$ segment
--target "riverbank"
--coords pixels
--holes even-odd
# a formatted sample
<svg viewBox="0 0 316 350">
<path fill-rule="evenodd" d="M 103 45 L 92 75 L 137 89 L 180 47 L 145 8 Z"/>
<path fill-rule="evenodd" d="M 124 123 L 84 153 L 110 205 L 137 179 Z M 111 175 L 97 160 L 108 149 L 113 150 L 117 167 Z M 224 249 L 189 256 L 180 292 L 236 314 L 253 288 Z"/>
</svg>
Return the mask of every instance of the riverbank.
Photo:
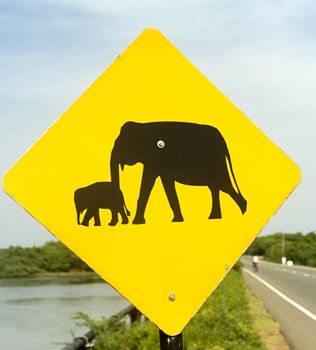
<svg viewBox="0 0 316 350">
<path fill-rule="evenodd" d="M 23 287 L 21 286 L 27 287 L 34 286 L 65 285 L 100 284 L 108 284 L 99 276 L 93 272 L 70 272 L 68 273 L 46 273 L 29 276 L 20 277 L 0 278 L 0 287 Z"/>
<path fill-rule="evenodd" d="M 65 277 L 69 278 L 73 277 L 76 278 L 76 277 L 85 279 L 86 278 L 96 279 L 96 280 L 100 281 L 104 281 L 100 276 L 93 271 L 79 271 L 59 272 L 50 272 L 44 271 L 46 272 L 41 272 L 34 275 L 30 276 L 30 278 L 44 278 Z"/>
</svg>

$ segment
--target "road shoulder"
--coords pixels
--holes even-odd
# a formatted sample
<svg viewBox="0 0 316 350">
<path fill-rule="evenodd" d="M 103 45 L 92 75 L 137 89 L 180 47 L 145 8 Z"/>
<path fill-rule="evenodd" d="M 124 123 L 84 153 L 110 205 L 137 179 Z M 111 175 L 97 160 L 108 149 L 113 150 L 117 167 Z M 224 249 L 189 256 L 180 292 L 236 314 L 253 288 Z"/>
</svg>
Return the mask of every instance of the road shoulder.
<svg viewBox="0 0 316 350">
<path fill-rule="evenodd" d="M 280 330 L 280 325 L 274 321 L 271 315 L 267 311 L 262 301 L 258 299 L 250 289 L 246 282 L 246 291 L 249 302 L 248 307 L 249 313 L 253 320 L 253 326 L 254 328 L 261 338 L 262 342 L 265 346 L 267 350 L 288 350 L 290 349 L 287 343 Z"/>
</svg>

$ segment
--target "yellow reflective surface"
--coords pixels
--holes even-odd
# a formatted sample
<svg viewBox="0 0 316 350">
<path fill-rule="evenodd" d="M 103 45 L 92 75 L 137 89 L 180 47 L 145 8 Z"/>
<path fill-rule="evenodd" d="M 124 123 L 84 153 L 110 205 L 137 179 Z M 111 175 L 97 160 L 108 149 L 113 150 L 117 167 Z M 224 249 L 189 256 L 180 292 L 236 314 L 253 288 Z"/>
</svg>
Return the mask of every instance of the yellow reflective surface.
<svg viewBox="0 0 316 350">
<path fill-rule="evenodd" d="M 227 273 L 227 268 L 232 266 L 300 181 L 300 171 L 296 164 L 268 138 L 208 80 L 156 29 L 146 29 L 91 86 L 22 157 L 5 175 L 3 184 L 5 191 L 51 232 L 86 262 L 99 274 L 167 334 L 174 335 L 180 333 L 184 327 Z M 147 224 L 133 225 L 132 220 L 135 215 L 143 168 L 141 163 L 120 170 L 120 183 L 127 207 L 131 212 L 130 222 L 126 226 L 119 223 L 113 227 L 106 225 L 111 219 L 110 209 L 100 209 L 101 226 L 93 226 L 93 218 L 88 227 L 77 224 L 74 194 L 76 189 L 101 181 L 110 181 L 110 159 L 113 146 L 123 124 L 128 121 L 141 122 L 175 121 L 211 125 L 218 129 L 227 143 L 237 184 L 248 203 L 246 214 L 242 215 L 240 209 L 228 194 L 220 192 L 222 219 L 208 220 L 212 205 L 211 193 L 206 186 L 192 186 L 176 183 L 176 190 L 185 222 L 171 222 L 173 215 L 160 178 L 156 182 L 150 195 L 145 214 Z M 172 293 L 177 298 L 172 302 L 168 297 Z"/>
</svg>

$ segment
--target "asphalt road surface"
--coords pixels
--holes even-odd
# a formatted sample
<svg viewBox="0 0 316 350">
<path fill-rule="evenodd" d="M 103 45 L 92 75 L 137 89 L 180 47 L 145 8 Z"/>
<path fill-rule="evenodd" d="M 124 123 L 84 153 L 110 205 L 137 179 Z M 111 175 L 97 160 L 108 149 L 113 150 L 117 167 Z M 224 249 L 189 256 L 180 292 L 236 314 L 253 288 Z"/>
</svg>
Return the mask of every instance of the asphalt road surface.
<svg viewBox="0 0 316 350">
<path fill-rule="evenodd" d="M 244 265 L 243 272 L 247 284 L 258 298 L 262 300 L 267 309 L 276 321 L 280 324 L 281 330 L 291 348 L 295 350 L 316 350 L 316 268 L 303 267 L 297 266 L 285 266 L 278 264 L 263 262 L 258 262 L 259 271 L 255 272 L 252 267 L 252 258 L 246 256 L 241 259 Z"/>
</svg>

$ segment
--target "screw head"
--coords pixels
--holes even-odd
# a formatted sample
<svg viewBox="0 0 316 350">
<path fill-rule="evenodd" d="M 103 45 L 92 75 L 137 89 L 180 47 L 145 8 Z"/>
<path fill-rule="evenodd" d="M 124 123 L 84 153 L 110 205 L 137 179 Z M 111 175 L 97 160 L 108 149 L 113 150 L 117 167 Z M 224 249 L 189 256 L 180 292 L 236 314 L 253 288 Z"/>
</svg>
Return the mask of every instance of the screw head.
<svg viewBox="0 0 316 350">
<path fill-rule="evenodd" d="M 164 148 L 165 146 L 165 142 L 163 140 L 159 140 L 157 143 L 158 148 Z"/>
<path fill-rule="evenodd" d="M 225 269 L 228 273 L 229 272 L 231 268 L 230 267 L 229 265 L 225 265 Z"/>
<path fill-rule="evenodd" d="M 169 294 L 168 299 L 170 302 L 174 302 L 176 299 L 176 295 L 174 293 L 170 293 L 172 294 Z"/>
</svg>

